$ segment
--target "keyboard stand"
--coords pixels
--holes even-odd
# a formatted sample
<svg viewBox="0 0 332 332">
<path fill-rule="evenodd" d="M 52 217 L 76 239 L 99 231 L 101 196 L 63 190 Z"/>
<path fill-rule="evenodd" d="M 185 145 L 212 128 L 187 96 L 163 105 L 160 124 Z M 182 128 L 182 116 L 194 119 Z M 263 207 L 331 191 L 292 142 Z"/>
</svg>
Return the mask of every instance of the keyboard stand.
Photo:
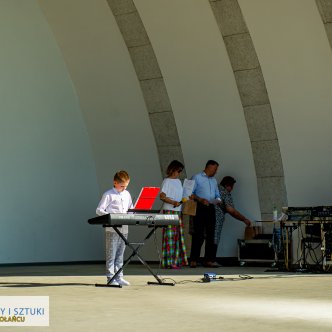
<svg viewBox="0 0 332 332">
<path fill-rule="evenodd" d="M 126 247 L 130 248 L 132 252 L 126 260 L 123 265 L 109 281 L 105 284 L 95 284 L 96 287 L 113 287 L 122 288 L 122 285 L 112 285 L 112 282 L 116 280 L 119 274 L 123 271 L 124 267 L 128 265 L 131 260 L 136 256 L 139 260 L 149 271 L 158 282 L 147 282 L 147 284 L 152 285 L 163 285 L 174 286 L 176 283 L 167 282 L 163 282 L 152 270 L 139 253 L 140 249 L 151 236 L 155 232 L 155 228 L 164 227 L 166 226 L 152 226 L 151 232 L 149 232 L 141 243 L 130 243 L 123 235 L 119 230 L 117 226 L 108 226 L 112 227 L 125 243 Z"/>
</svg>

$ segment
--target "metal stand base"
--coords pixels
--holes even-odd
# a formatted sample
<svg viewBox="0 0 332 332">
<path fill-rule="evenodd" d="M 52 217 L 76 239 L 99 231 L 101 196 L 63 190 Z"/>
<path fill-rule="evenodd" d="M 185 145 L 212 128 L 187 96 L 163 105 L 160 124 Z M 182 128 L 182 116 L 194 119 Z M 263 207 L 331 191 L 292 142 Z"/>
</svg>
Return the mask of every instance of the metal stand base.
<svg viewBox="0 0 332 332">
<path fill-rule="evenodd" d="M 164 285 L 171 286 L 175 286 L 175 283 L 160 282 L 147 282 L 148 285 Z"/>
<path fill-rule="evenodd" d="M 122 288 L 122 285 L 118 285 L 106 284 L 95 284 L 95 287 L 111 287 Z"/>
</svg>

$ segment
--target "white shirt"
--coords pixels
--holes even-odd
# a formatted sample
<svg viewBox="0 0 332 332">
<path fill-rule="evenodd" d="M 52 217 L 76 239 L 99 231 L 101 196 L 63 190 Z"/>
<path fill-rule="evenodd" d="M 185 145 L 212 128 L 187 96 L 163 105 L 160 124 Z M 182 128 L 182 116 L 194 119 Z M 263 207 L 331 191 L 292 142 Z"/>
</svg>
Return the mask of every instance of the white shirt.
<svg viewBox="0 0 332 332">
<path fill-rule="evenodd" d="M 183 194 L 183 189 L 181 181 L 178 179 L 165 178 L 163 182 L 161 188 L 161 192 L 162 192 L 167 195 L 165 196 L 175 201 L 179 202 L 182 200 Z M 164 202 L 162 208 L 164 210 L 181 211 L 182 205 L 178 206 L 179 207 L 174 207 L 174 205 Z"/>
<path fill-rule="evenodd" d="M 118 192 L 114 187 L 103 194 L 102 198 L 96 210 L 96 214 L 100 216 L 111 213 L 127 213 L 128 209 L 132 208 L 132 201 L 130 193 L 126 190 Z M 119 227 L 120 232 L 124 234 L 128 234 L 128 225 L 123 225 L 121 228 Z M 111 227 L 106 227 L 106 231 L 116 232 L 112 227 Z"/>
</svg>

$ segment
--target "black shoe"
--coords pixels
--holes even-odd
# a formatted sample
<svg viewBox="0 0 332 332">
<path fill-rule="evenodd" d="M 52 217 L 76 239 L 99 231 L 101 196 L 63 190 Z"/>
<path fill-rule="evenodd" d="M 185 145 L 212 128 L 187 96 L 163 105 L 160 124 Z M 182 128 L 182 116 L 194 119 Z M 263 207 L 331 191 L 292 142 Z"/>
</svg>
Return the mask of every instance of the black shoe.
<svg viewBox="0 0 332 332">
<path fill-rule="evenodd" d="M 197 266 L 197 262 L 195 261 L 191 261 L 190 264 L 191 269 L 192 268 L 196 268 Z"/>
<path fill-rule="evenodd" d="M 217 268 L 221 267 L 223 265 L 218 264 L 220 263 L 214 262 L 206 262 L 204 265 L 204 267 Z"/>
</svg>

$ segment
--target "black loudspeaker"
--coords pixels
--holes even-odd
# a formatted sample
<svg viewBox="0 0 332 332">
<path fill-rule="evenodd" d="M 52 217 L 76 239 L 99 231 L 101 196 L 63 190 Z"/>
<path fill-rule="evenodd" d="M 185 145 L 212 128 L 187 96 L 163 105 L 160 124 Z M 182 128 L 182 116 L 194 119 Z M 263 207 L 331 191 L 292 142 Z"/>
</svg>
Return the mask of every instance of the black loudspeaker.
<svg viewBox="0 0 332 332">
<path fill-rule="evenodd" d="M 251 262 L 275 262 L 275 254 L 272 243 L 272 239 L 260 239 L 244 240 L 238 239 L 238 259 L 240 263 Z"/>
<path fill-rule="evenodd" d="M 318 222 L 317 224 L 307 225 L 306 224 L 305 229 L 306 237 L 309 238 L 321 238 L 321 226 Z"/>
</svg>

